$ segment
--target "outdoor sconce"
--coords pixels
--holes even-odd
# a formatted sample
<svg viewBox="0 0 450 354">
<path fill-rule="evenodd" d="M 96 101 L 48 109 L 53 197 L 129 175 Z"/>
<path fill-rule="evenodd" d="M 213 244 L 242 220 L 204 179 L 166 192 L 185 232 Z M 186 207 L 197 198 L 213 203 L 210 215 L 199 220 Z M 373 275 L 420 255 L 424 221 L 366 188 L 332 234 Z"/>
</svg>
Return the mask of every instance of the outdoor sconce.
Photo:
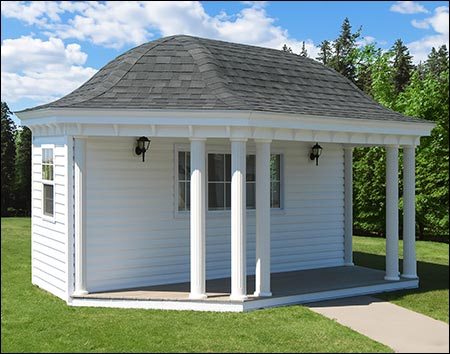
<svg viewBox="0 0 450 354">
<path fill-rule="evenodd" d="M 137 155 L 141 155 L 142 153 L 142 160 L 144 163 L 145 155 L 146 151 L 149 149 L 150 141 L 147 137 L 143 136 L 138 139 L 137 140 L 137 145 L 135 149 L 135 152 Z"/>
<path fill-rule="evenodd" d="M 318 161 L 320 154 L 321 156 L 322 151 L 322 147 L 317 143 L 312 147 L 312 151 L 310 155 L 310 159 L 313 160 L 315 159 L 316 161 L 316 166 L 318 165 Z"/>
</svg>

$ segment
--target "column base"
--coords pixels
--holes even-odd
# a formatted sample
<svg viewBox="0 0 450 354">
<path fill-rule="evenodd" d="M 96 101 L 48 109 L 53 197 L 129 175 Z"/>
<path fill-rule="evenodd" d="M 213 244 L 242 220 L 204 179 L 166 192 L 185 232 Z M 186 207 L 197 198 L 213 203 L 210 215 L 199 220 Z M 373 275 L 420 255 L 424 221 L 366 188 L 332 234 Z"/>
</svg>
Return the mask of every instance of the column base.
<svg viewBox="0 0 450 354">
<path fill-rule="evenodd" d="M 189 299 L 194 300 L 202 300 L 207 299 L 207 295 L 205 294 L 203 294 L 199 293 L 201 294 L 190 293 L 189 295 Z"/>
<path fill-rule="evenodd" d="M 349 263 L 344 263 L 344 266 L 354 266 L 354 263 L 352 262 L 347 262 Z"/>
<path fill-rule="evenodd" d="M 256 292 L 255 290 L 254 295 L 254 296 L 261 297 L 271 297 L 272 295 L 272 293 L 270 292 Z"/>
<path fill-rule="evenodd" d="M 404 278 L 411 279 L 419 279 L 417 275 L 413 274 L 402 274 L 403 279 Z"/>
<path fill-rule="evenodd" d="M 399 281 L 400 279 L 400 277 L 396 276 L 385 276 L 384 279 L 388 281 Z"/>
<path fill-rule="evenodd" d="M 73 295 L 77 296 L 81 296 L 89 294 L 88 293 L 88 291 L 86 290 L 75 290 L 73 293 Z"/>
<path fill-rule="evenodd" d="M 230 300 L 235 301 L 243 301 L 248 299 L 248 296 L 246 295 L 235 295 L 231 294 L 230 296 Z"/>
</svg>

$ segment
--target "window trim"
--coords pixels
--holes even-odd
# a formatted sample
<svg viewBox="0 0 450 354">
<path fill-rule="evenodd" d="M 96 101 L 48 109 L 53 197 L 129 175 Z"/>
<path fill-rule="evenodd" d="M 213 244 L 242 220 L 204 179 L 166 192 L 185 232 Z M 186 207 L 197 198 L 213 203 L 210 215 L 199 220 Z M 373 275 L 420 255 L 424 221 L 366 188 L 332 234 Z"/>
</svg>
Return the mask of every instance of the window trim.
<svg viewBox="0 0 450 354">
<path fill-rule="evenodd" d="M 41 180 L 40 178 L 41 185 L 41 194 L 42 198 L 41 203 L 41 208 L 42 206 L 41 213 L 42 219 L 51 222 L 55 223 L 55 216 L 56 212 L 55 207 L 55 145 L 51 144 L 41 144 Z M 44 179 L 43 176 L 43 158 L 44 152 L 43 154 L 44 149 L 52 151 L 52 180 Z M 45 199 L 44 186 L 47 185 L 53 187 L 53 196 L 52 200 L 53 208 L 53 214 L 51 215 L 45 213 Z"/>
<path fill-rule="evenodd" d="M 209 217 L 216 217 L 229 216 L 231 212 L 231 209 L 216 210 L 209 210 L 208 205 L 208 154 L 231 154 L 231 146 L 222 145 L 218 145 L 214 144 L 207 144 L 205 151 L 205 169 L 206 173 L 205 180 L 205 201 L 206 215 Z M 189 218 L 190 210 L 186 211 L 178 210 L 179 183 L 178 178 L 178 153 L 181 151 L 190 152 L 190 144 L 186 143 L 176 143 L 174 147 L 173 181 L 174 191 L 173 205 L 175 218 Z M 270 208 L 271 214 L 285 214 L 285 151 L 283 148 L 271 147 L 271 155 L 280 155 L 280 208 Z M 253 144 L 247 147 L 246 155 L 256 155 L 256 148 Z M 256 209 L 246 209 L 248 215 L 255 215 Z"/>
</svg>

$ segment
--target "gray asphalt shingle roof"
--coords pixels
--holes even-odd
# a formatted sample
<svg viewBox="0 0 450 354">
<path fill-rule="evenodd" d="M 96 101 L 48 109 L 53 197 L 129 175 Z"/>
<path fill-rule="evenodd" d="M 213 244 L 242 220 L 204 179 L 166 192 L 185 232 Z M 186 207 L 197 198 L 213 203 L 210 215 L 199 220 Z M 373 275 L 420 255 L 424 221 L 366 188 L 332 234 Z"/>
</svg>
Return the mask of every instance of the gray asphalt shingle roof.
<svg viewBox="0 0 450 354">
<path fill-rule="evenodd" d="M 93 109 L 106 108 L 129 109 L 159 109 L 238 110 L 273 112 L 328 116 L 332 117 L 403 121 L 421 121 L 384 108 L 361 91 L 347 79 L 331 69 L 312 59 L 277 50 L 182 35 L 176 35 L 149 42 L 132 49 L 114 59 L 97 72 L 91 79 L 68 95 L 54 102 L 29 109 L 34 110 L 49 108 L 72 108 Z"/>
</svg>

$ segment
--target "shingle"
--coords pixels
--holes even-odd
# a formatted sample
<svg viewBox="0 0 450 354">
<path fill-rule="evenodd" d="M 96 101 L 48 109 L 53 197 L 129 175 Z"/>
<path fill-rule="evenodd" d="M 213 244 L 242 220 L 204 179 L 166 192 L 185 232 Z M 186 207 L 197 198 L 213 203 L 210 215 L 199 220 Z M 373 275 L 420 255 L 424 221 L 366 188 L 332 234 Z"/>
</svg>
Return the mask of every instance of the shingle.
<svg viewBox="0 0 450 354">
<path fill-rule="evenodd" d="M 68 95 L 54 102 L 29 109 L 34 110 L 51 107 L 93 108 L 154 109 L 174 108 L 179 109 L 197 108 L 201 109 L 242 110 L 249 110 L 330 116 L 337 118 L 349 118 L 408 121 L 419 121 L 383 107 L 366 95 L 344 77 L 314 60 L 278 50 L 180 35 L 163 38 L 143 44 L 124 53 L 104 66 L 90 80 Z"/>
</svg>

